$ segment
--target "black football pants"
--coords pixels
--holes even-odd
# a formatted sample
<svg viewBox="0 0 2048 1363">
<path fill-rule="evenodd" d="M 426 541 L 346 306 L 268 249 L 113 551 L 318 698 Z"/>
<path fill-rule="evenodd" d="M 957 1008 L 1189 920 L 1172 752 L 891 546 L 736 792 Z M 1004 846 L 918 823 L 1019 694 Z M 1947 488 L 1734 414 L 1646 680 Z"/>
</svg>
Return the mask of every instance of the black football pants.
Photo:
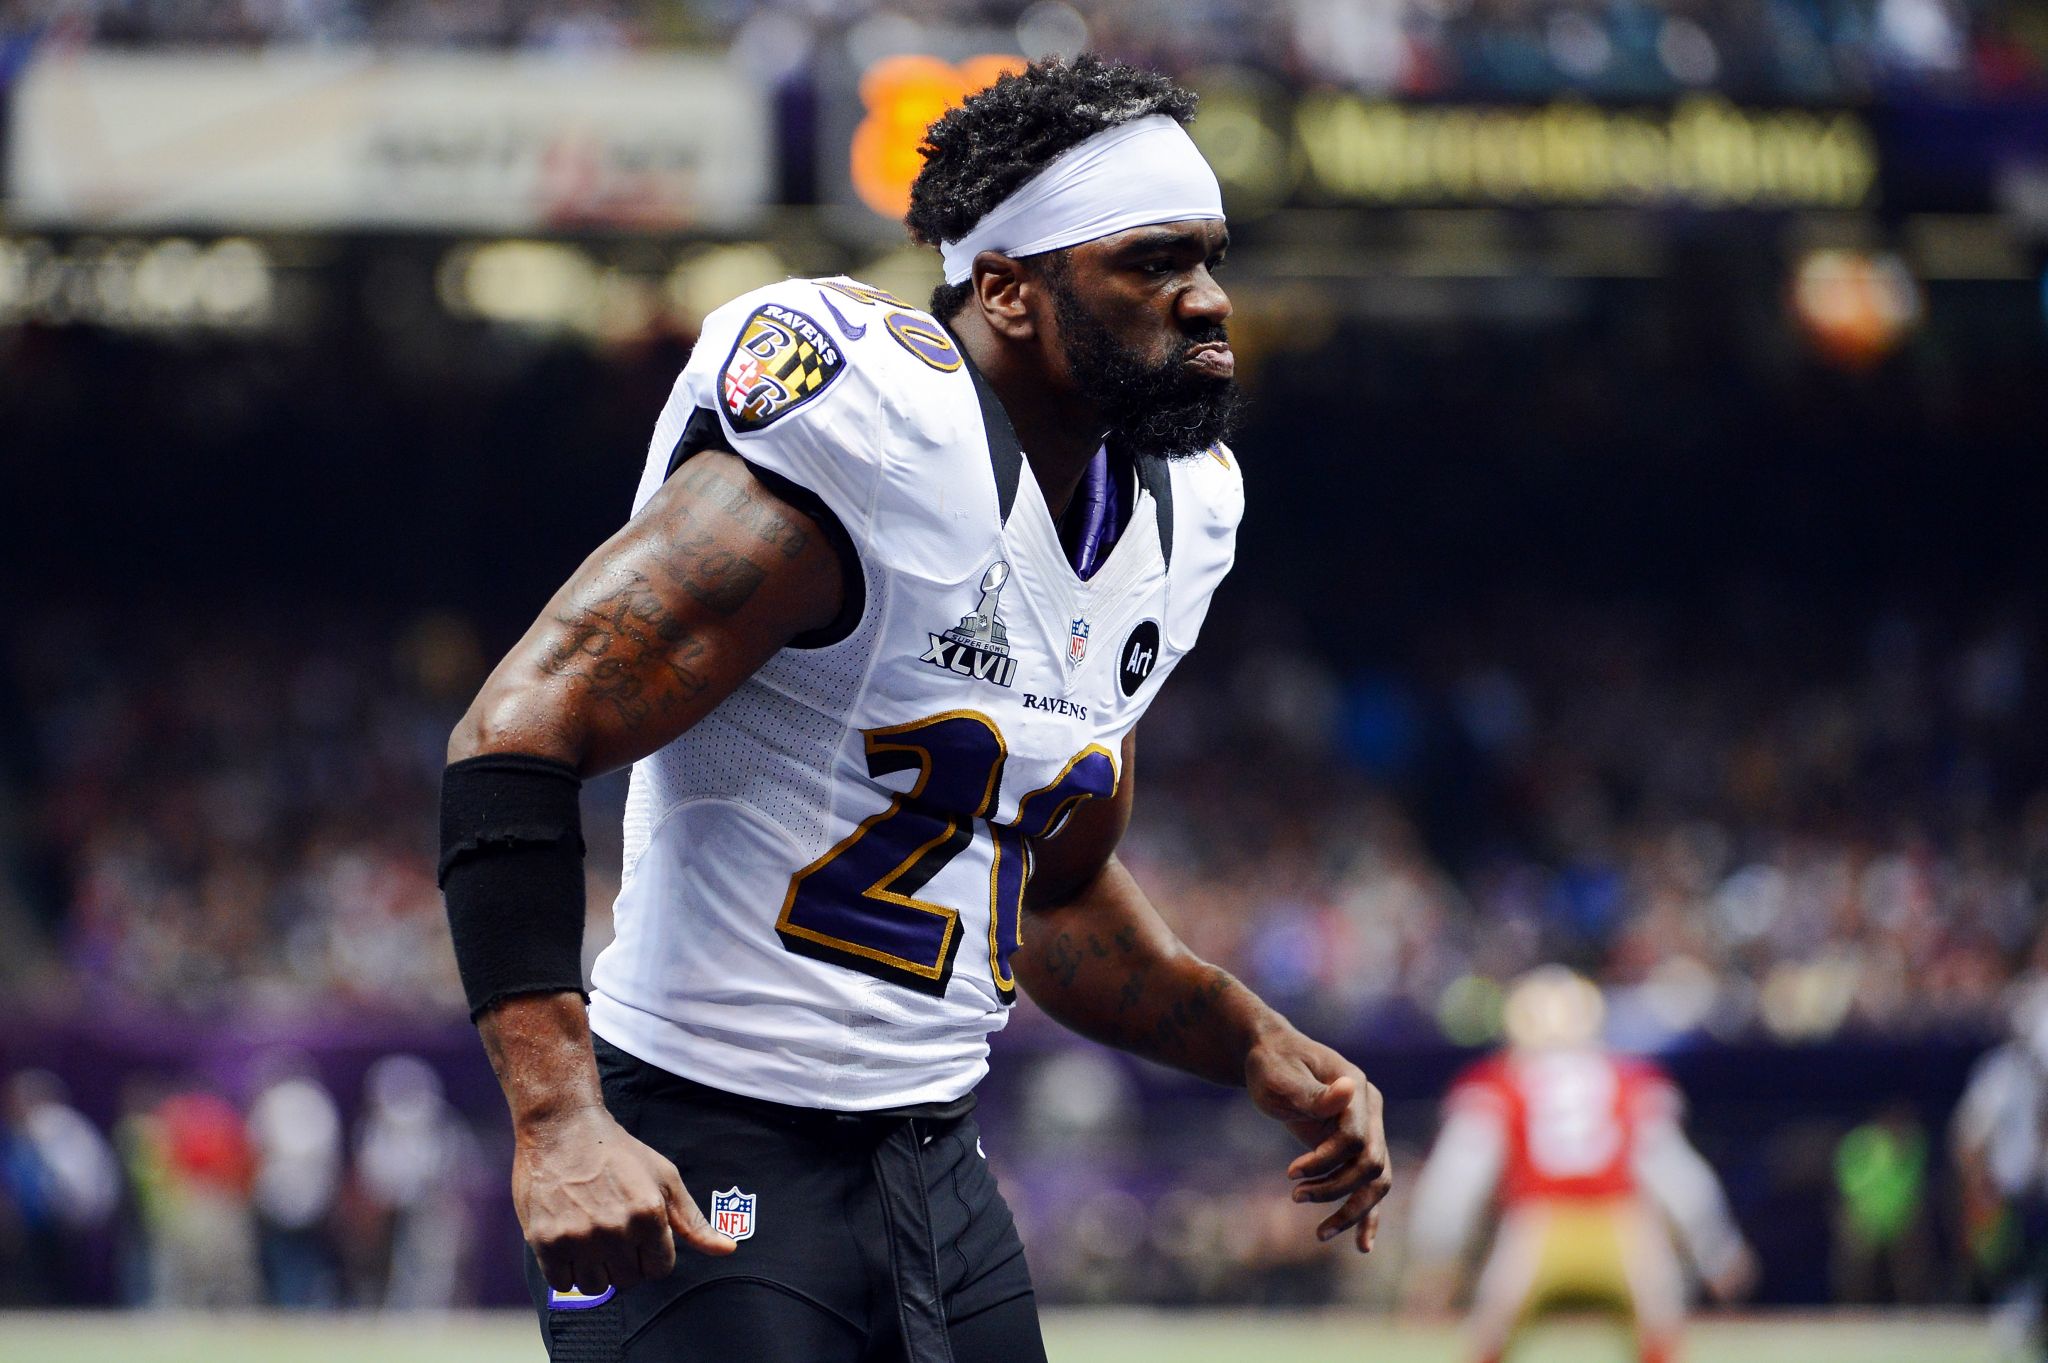
<svg viewBox="0 0 2048 1363">
<path fill-rule="evenodd" d="M 675 1273 L 617 1294 L 598 1307 L 553 1301 L 529 1252 L 528 1278 L 553 1363 L 1024 1363 L 1046 1363 L 1033 1291 L 1014 1223 L 982 1155 L 972 1118 L 935 1119 L 832 1114 L 729 1095 L 668 1074 L 598 1040 L 597 1051 L 607 1105 L 628 1132 L 675 1162 L 690 1193 L 713 1221 L 714 1194 L 752 1195 L 737 1252 L 719 1259 L 680 1249 Z"/>
</svg>

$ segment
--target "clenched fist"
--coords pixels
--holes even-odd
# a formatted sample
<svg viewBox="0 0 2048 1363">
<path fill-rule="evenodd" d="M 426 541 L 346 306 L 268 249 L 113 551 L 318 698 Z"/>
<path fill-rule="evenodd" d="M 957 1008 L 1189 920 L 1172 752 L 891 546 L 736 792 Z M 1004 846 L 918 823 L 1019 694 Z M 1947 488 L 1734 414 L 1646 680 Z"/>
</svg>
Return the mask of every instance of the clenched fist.
<svg viewBox="0 0 2048 1363">
<path fill-rule="evenodd" d="M 736 1242 L 711 1229 L 671 1161 L 627 1133 L 602 1106 L 587 1106 L 518 1127 L 513 1174 L 513 1200 L 527 1241 L 536 1254 L 543 1277 L 553 1289 L 597 1293 L 667 1276 L 676 1265 L 678 1241 L 699 1252 L 716 1255 L 732 1254 Z"/>
</svg>

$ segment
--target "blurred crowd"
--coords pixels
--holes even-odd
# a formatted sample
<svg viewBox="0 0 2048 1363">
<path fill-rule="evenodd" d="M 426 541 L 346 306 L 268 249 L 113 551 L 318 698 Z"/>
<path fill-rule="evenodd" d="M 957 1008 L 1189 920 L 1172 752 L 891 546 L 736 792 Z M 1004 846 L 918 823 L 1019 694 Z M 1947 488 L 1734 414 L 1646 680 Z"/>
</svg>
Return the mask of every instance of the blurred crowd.
<svg viewBox="0 0 2048 1363">
<path fill-rule="evenodd" d="M 414 1010 L 453 1008 L 461 999 L 428 851 L 445 736 L 459 707 L 448 688 L 475 680 L 474 646 L 468 634 L 424 619 L 395 640 L 365 626 L 331 622 L 307 631 L 271 620 L 255 631 L 241 618 L 173 622 L 117 635 L 77 620 L 19 653 L 34 718 L 37 838 L 62 864 L 61 964 L 30 976 L 28 993 L 73 997 L 90 1008 L 117 1000 L 168 1003 L 194 1013 L 230 1004 L 257 1010 L 320 1001 Z"/>
<path fill-rule="evenodd" d="M 1792 99 L 1839 99 L 1906 87 L 1993 94 L 2041 83 L 2048 19 L 2027 0 L 1503 0 L 1196 0 L 1038 0 L 470 0 L 0 0 L 0 40 L 51 37 L 108 44 L 235 47 L 330 44 L 529 50 L 578 57 L 673 45 L 723 47 L 766 77 L 789 77 L 844 40 L 855 55 L 916 48 L 936 30 L 963 31 L 1035 54 L 1087 47 L 1183 73 L 1219 63 L 1260 69 L 1287 81 L 1412 94 L 1531 96 L 1567 91 L 1617 98 L 1652 97 L 1701 88 Z"/>
<path fill-rule="evenodd" d="M 1428 632 L 1393 670 L 1329 661 L 1301 605 L 1226 600 L 1145 725 L 1144 784 L 1126 858 L 1188 941 L 1321 1033 L 1385 1051 L 1496 1042 L 1505 984 L 1539 960 L 1573 961 L 1602 981 L 1615 1044 L 1649 1052 L 1860 1037 L 1895 1044 L 1992 1035 L 2047 971 L 2048 789 L 2038 632 L 2023 611 L 1897 612 L 1849 628 L 1780 604 L 1710 614 L 1528 602 Z M 463 1009 L 429 862 L 444 737 L 491 657 L 478 629 L 453 615 L 263 610 L 70 612 L 24 622 L 9 666 L 29 749 L 13 805 L 30 819 L 0 910 L 18 917 L 0 976 L 28 1016 L 140 1020 L 165 1034 L 253 1015 L 324 1018 L 341 1038 L 370 1020 L 459 1027 Z M 503 1179 L 427 1064 L 394 1057 L 354 1077 L 286 1055 L 198 1067 L 230 1082 L 135 1076 L 88 1121 L 47 1074 L 16 1073 L 0 1138 L 0 1290 L 19 1300 L 88 1299 L 179 1304 L 447 1304 L 476 1291 L 471 1252 Z M 1276 1132 L 1242 1106 L 1189 1109 L 1101 1051 L 1068 1045 L 1025 1003 L 988 1128 L 1049 1300 L 1388 1301 L 1396 1275 L 1316 1253 L 1302 1213 L 1268 1184 L 1283 1155 Z M 1802 1155 L 1796 1122 L 1753 1151 L 1716 1147 L 1807 1219 L 1834 1207 L 1831 1290 L 1838 1300 L 1956 1300 L 2012 1261 L 2012 1198 L 1992 1192 L 1948 1211 L 1953 1173 L 1929 1090 L 1894 1110 L 1875 1089 Z M 592 785 L 589 951 L 602 944 L 616 883 L 618 780 Z M 1413 1092 L 1397 1127 L 1410 1160 L 1427 1134 L 1428 1094 Z M 503 1254 L 484 1274 L 492 1301 L 517 1289 Z"/>
<path fill-rule="evenodd" d="M 1995 1023 L 2013 986 L 2048 964 L 2048 771 L 2037 631 L 2024 613 L 1990 614 L 1964 628 L 1893 614 L 1839 638 L 1794 611 L 1746 611 L 1748 636 L 1689 618 L 1529 606 L 1429 645 L 1416 672 L 1339 674 L 1272 630 L 1273 613 L 1221 652 L 1235 664 L 1182 690 L 1146 728 L 1148 779 L 1129 853 L 1198 951 L 1229 962 L 1269 995 L 1343 1028 L 1431 1020 L 1455 1041 L 1490 1040 L 1503 982 L 1542 960 L 1580 961 L 1611 990 L 1617 1038 L 1653 1050 L 1696 1032 L 1793 1040 Z"/>
<path fill-rule="evenodd" d="M 1339 669 L 1302 641 L 1309 628 L 1282 603 L 1243 602 L 1210 623 L 1215 645 L 1170 686 L 1146 726 L 1146 775 L 1128 855 L 1193 947 L 1326 1028 L 1489 1041 L 1503 982 L 1541 960 L 1575 961 L 1610 987 L 1621 1040 L 1656 1050 L 1690 1034 L 1790 1040 L 1987 1025 L 2002 1016 L 2008 990 L 2048 960 L 2048 739 L 2037 632 L 2025 612 L 1986 611 L 1966 626 L 1894 613 L 1860 628 L 1817 628 L 1796 612 L 1742 611 L 1742 629 L 1612 608 L 1525 605 L 1428 639 L 1401 670 Z M 243 618 L 162 618 L 139 629 L 76 613 L 21 638 L 15 660 L 33 729 L 32 844 L 53 872 L 43 951 L 14 954 L 15 996 L 208 1009 L 352 1006 L 453 1017 L 461 1001 L 430 863 L 436 786 L 446 735 L 487 664 L 475 630 L 453 616 L 425 615 L 388 629 L 360 617 L 243 628 Z M 592 786 L 591 947 L 601 944 L 617 872 L 617 778 Z"/>
<path fill-rule="evenodd" d="M 387 1055 L 368 1068 L 353 1130 L 310 1057 L 281 1052 L 262 1057 L 248 1073 L 245 1105 L 200 1080 L 132 1077 L 120 1095 L 121 1112 L 106 1132 L 74 1106 L 62 1081 L 45 1070 L 24 1070 L 9 1076 L 0 1099 L 0 1305 L 52 1307 L 103 1304 L 215 1310 L 256 1307 L 446 1308 L 475 1301 L 473 1204 L 480 1193 L 499 1190 L 478 1159 L 478 1140 L 445 1099 L 437 1071 L 411 1055 Z"/>
</svg>

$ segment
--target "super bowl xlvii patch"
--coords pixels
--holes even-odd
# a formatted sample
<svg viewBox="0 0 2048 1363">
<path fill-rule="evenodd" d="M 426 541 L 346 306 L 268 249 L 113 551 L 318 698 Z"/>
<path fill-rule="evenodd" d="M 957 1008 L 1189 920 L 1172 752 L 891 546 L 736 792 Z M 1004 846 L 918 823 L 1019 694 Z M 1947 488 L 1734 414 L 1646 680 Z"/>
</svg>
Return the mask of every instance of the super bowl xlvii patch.
<svg viewBox="0 0 2048 1363">
<path fill-rule="evenodd" d="M 1012 684 L 1018 661 L 1010 655 L 1006 626 L 997 614 L 998 599 L 1011 571 L 1007 562 L 997 561 L 985 572 L 980 585 L 981 596 L 973 612 L 961 618 L 958 624 L 939 634 L 928 634 L 929 647 L 919 660 L 964 677 L 989 681 L 1006 688 Z"/>
<path fill-rule="evenodd" d="M 747 318 L 718 378 L 721 400 L 734 430 L 756 431 L 821 394 L 846 366 L 845 353 L 817 322 L 799 311 L 772 303 L 759 308 Z"/>
<path fill-rule="evenodd" d="M 740 1190 L 735 1185 L 726 1191 L 713 1193 L 711 1200 L 711 1218 L 713 1229 L 737 1241 L 749 1238 L 754 1234 L 757 1196 Z"/>
</svg>

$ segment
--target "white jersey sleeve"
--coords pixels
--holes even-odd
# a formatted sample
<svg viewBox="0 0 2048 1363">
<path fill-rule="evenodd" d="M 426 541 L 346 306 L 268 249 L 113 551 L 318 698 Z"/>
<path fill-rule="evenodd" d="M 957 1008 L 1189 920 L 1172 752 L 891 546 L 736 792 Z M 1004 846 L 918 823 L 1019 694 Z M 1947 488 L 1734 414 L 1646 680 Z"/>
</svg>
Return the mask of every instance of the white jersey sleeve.
<svg viewBox="0 0 2048 1363">
<path fill-rule="evenodd" d="M 758 470 L 791 482 L 821 500 L 856 541 L 865 537 L 873 518 L 881 455 L 881 392 L 872 367 L 851 364 L 848 343 L 824 324 L 824 295 L 812 281 L 789 280 L 748 293 L 712 312 L 658 422 L 635 504 L 636 510 L 694 449 L 708 443 L 730 448 Z"/>
</svg>

